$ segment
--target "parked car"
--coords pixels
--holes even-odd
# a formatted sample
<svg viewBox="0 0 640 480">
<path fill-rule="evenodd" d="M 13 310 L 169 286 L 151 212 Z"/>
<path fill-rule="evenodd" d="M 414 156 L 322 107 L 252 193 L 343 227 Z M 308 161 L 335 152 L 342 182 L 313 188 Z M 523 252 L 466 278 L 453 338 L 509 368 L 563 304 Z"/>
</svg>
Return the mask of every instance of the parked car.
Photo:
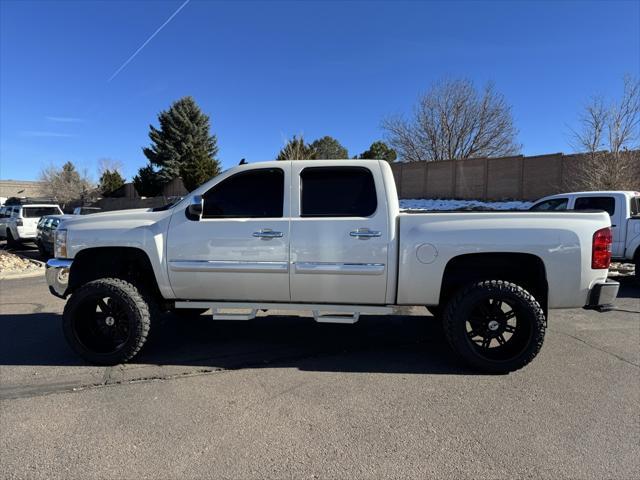
<svg viewBox="0 0 640 480">
<path fill-rule="evenodd" d="M 21 242 L 28 241 L 35 241 L 37 232 L 37 224 L 42 216 L 58 214 L 64 213 L 57 204 L 53 204 L 25 203 L 26 204 L 11 205 L 6 212 L 10 215 L 4 218 L 4 238 L 6 238 L 8 247 L 17 247 Z"/>
<path fill-rule="evenodd" d="M 2 206 L 0 209 L 0 238 L 6 238 L 7 222 L 8 218 L 11 216 L 12 206 Z"/>
<path fill-rule="evenodd" d="M 73 212 L 73 215 L 85 215 L 89 214 L 98 213 L 102 210 L 100 207 L 92 207 L 85 206 L 81 207 L 76 207 Z"/>
<path fill-rule="evenodd" d="M 49 215 L 47 216 L 41 217 L 37 225 L 36 244 L 38 247 L 41 257 L 47 259 L 53 257 L 54 253 L 54 235 L 55 231 L 62 220 L 71 215 Z"/>
<path fill-rule="evenodd" d="M 148 336 L 151 318 L 162 310 L 192 314 L 211 309 L 213 320 L 251 320 L 259 309 L 310 310 L 317 322 L 355 323 L 361 314 L 391 314 L 397 306 L 425 305 L 439 310 L 449 344 L 471 367 L 488 372 L 509 372 L 527 365 L 542 348 L 549 308 L 599 308 L 613 303 L 620 284 L 607 279 L 610 258 L 611 232 L 609 216 L 603 212 L 498 212 L 400 213 L 393 174 L 388 162 L 372 160 L 268 162 L 237 166 L 212 179 L 169 208 L 110 212 L 62 221 L 55 235 L 55 258 L 47 262 L 46 277 L 52 293 L 68 300 L 63 313 L 63 329 L 70 346 L 88 361 L 99 364 L 117 364 L 130 360 L 140 351 Z"/>
<path fill-rule="evenodd" d="M 640 192 L 630 191 L 595 191 L 591 192 L 577 192 L 561 194 L 545 197 L 537 201 L 529 210 L 536 211 L 585 210 L 602 210 L 607 212 L 611 218 L 613 239 L 612 248 L 612 257 L 614 261 L 634 263 L 636 279 L 640 280 Z"/>
</svg>

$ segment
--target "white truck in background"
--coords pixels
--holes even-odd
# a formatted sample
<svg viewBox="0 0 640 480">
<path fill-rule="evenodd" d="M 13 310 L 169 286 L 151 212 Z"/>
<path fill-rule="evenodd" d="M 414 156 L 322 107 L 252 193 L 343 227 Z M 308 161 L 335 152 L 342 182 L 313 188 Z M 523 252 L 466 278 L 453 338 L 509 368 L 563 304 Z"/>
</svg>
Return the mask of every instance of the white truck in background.
<svg viewBox="0 0 640 480">
<path fill-rule="evenodd" d="M 529 209 L 533 211 L 592 210 L 604 210 L 610 215 L 613 240 L 612 247 L 612 259 L 619 262 L 635 264 L 635 273 L 636 279 L 640 280 L 640 192 L 634 191 L 590 191 L 586 192 L 576 192 L 553 195 L 538 200 Z"/>
<path fill-rule="evenodd" d="M 108 212 L 63 219 L 55 234 L 55 258 L 48 262 L 46 274 L 51 293 L 67 299 L 62 326 L 70 346 L 85 359 L 96 364 L 116 364 L 132 359 L 144 344 L 154 317 L 161 311 L 189 314 L 211 310 L 213 320 L 251 320 L 259 309 L 286 309 L 311 311 L 318 322 L 353 323 L 363 314 L 391 314 L 396 306 L 427 306 L 438 313 L 451 346 L 471 367 L 488 372 L 509 372 L 525 366 L 537 355 L 543 343 L 549 308 L 604 307 L 614 302 L 620 284 L 607 279 L 611 253 L 611 222 L 606 212 L 493 212 L 401 213 L 391 168 L 386 162 L 374 160 L 317 160 L 309 161 L 277 161 L 237 166 L 212 179 L 175 204 L 164 208 Z"/>
</svg>

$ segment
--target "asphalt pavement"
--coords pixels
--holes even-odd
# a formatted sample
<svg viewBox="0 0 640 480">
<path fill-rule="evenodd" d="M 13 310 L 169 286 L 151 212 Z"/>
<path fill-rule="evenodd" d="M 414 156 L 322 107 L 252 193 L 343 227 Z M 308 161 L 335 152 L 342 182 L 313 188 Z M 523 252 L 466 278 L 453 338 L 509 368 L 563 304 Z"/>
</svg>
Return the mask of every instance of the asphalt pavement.
<svg viewBox="0 0 640 480">
<path fill-rule="evenodd" d="M 0 478 L 404 478 L 637 478 L 640 470 L 640 290 L 626 277 L 615 310 L 604 314 L 579 309 L 552 311 L 545 344 L 540 355 L 527 368 L 509 375 L 478 375 L 462 366 L 448 348 L 438 323 L 423 309 L 409 309 L 396 316 L 365 316 L 355 325 L 316 324 L 312 319 L 281 312 L 246 322 L 214 322 L 205 316 L 187 321 L 167 315 L 153 327 L 148 343 L 133 363 L 108 368 L 88 366 L 67 347 L 60 328 L 63 301 L 50 295 L 42 277 L 0 282 Z"/>
</svg>

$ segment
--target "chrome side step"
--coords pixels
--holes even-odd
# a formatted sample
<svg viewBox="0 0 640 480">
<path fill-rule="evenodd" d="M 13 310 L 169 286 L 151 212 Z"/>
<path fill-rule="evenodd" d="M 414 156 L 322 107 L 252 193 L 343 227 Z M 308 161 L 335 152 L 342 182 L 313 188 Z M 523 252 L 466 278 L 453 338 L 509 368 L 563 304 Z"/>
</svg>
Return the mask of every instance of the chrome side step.
<svg viewBox="0 0 640 480">
<path fill-rule="evenodd" d="M 247 313 L 240 313 L 222 312 L 219 311 L 223 309 L 214 308 L 212 311 L 212 320 L 239 320 L 244 321 L 251 320 L 255 318 L 257 313 L 257 309 L 253 309 Z"/>
<path fill-rule="evenodd" d="M 350 324 L 354 324 L 359 320 L 360 312 L 353 312 L 349 314 L 332 313 L 322 314 L 317 310 L 313 311 L 314 320 L 319 323 L 329 323 Z"/>
<path fill-rule="evenodd" d="M 212 310 L 212 319 L 217 320 L 250 320 L 256 317 L 258 310 L 295 310 L 310 311 L 315 321 L 321 323 L 353 324 L 357 322 L 361 314 L 373 314 L 386 315 L 394 313 L 394 308 L 390 306 L 348 305 L 332 304 L 334 305 L 293 303 L 265 303 L 231 302 L 185 301 L 177 301 L 174 308 L 206 308 Z M 229 310 L 244 310 L 244 312 L 229 312 Z"/>
</svg>

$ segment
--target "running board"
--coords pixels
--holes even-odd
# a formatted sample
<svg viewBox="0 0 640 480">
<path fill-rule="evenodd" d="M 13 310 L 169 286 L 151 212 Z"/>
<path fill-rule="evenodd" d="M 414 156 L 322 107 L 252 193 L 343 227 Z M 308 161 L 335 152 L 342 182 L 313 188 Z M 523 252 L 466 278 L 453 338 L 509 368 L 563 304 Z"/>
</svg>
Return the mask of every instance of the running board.
<svg viewBox="0 0 640 480">
<path fill-rule="evenodd" d="M 350 314 L 341 314 L 337 313 L 329 314 L 322 314 L 318 311 L 314 309 L 313 314 L 314 320 L 319 323 L 330 323 L 349 324 L 353 324 L 357 322 L 359 318 L 360 312 L 354 312 Z"/>
<path fill-rule="evenodd" d="M 369 314 L 388 315 L 394 313 L 394 308 L 390 306 L 348 305 L 332 304 L 334 305 L 295 303 L 264 303 L 230 302 L 184 301 L 175 301 L 175 308 L 200 309 L 212 309 L 214 320 L 250 320 L 255 318 L 258 310 L 285 310 L 310 311 L 315 321 L 321 323 L 355 324 L 359 319 L 360 314 Z M 237 313 L 226 312 L 230 310 L 249 310 L 249 312 Z"/>
<path fill-rule="evenodd" d="M 213 308 L 212 311 L 212 320 L 238 320 L 245 321 L 254 319 L 256 317 L 257 311 L 256 309 L 252 309 L 249 313 L 238 313 L 224 312 L 220 312 L 221 309 Z"/>
</svg>

